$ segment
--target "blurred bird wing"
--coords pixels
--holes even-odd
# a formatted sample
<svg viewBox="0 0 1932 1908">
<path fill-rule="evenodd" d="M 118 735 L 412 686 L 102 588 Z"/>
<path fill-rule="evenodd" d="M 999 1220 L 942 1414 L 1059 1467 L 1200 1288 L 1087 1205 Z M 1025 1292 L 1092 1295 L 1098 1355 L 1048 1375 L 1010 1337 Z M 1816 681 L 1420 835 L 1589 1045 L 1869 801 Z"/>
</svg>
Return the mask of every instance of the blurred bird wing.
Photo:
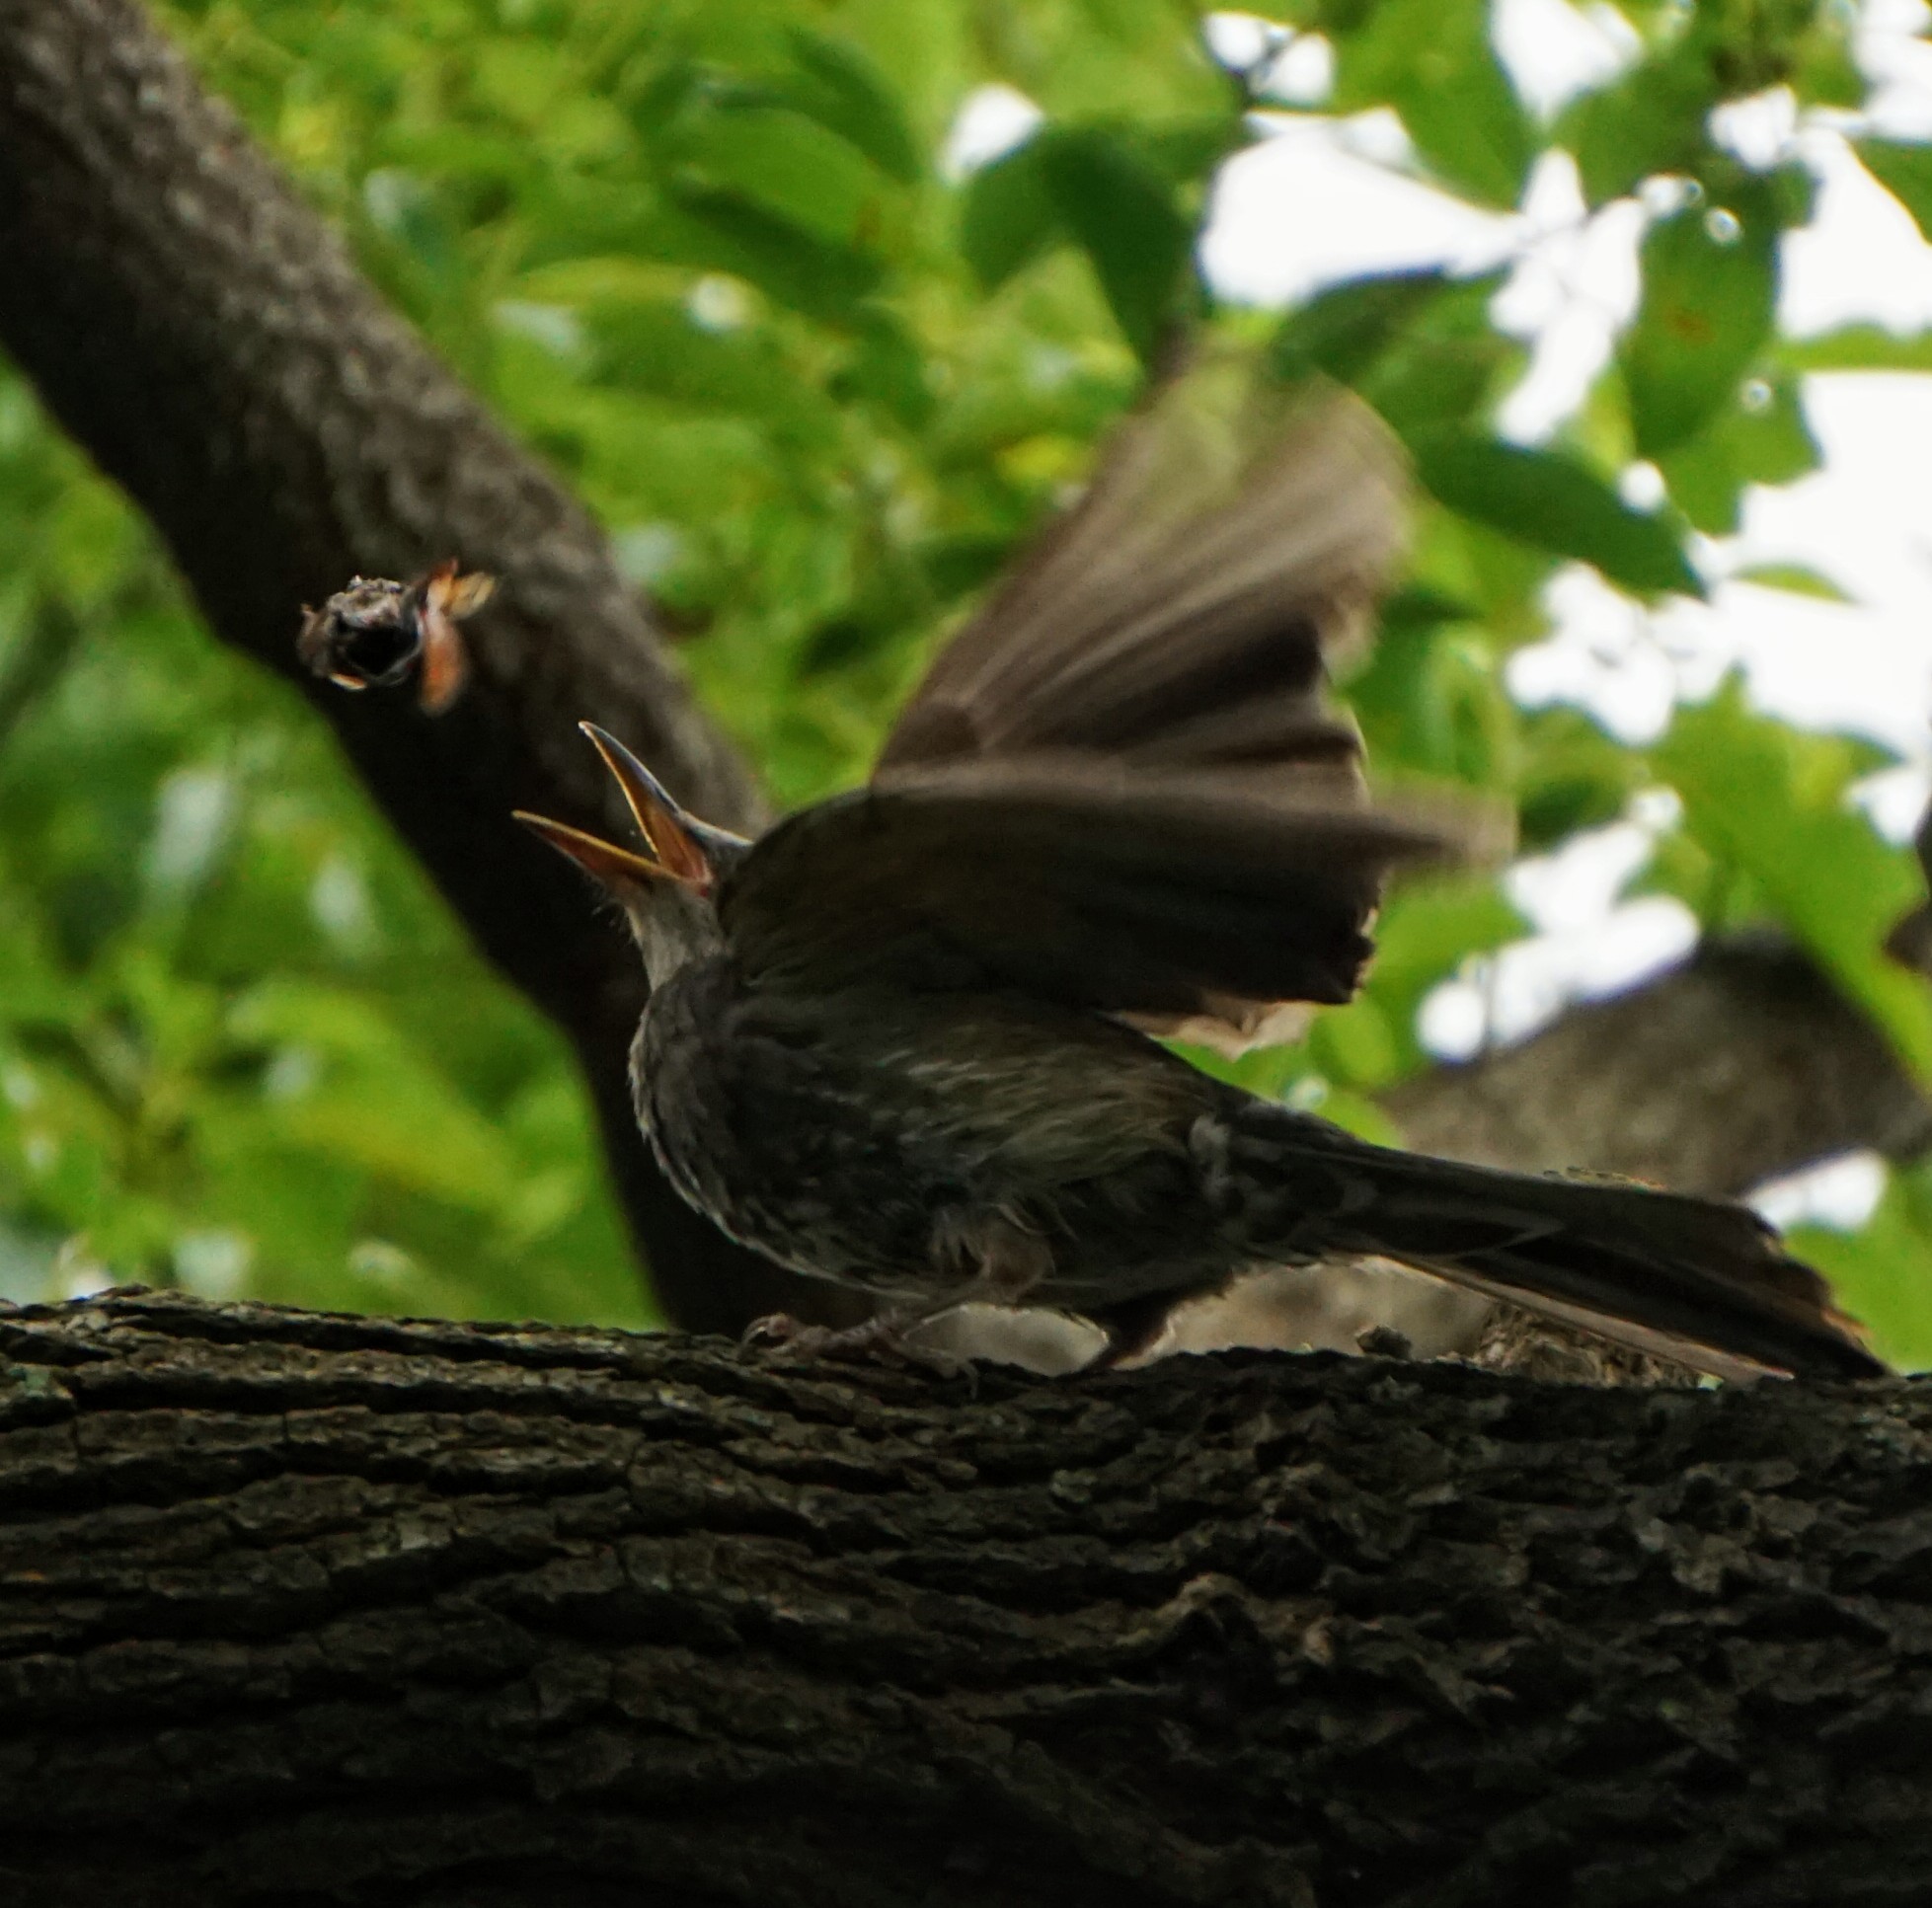
<svg viewBox="0 0 1932 1908">
<path fill-rule="evenodd" d="M 1403 453 L 1374 414 L 1344 389 L 1273 382 L 1252 360 L 1206 360 L 1162 385 L 1112 439 L 1086 492 L 941 652 L 887 742 L 870 792 L 799 816 L 759 844 L 725 902 L 734 944 L 754 947 L 770 971 L 833 983 L 861 969 L 925 985 L 1010 984 L 1234 1051 L 1298 1032 L 1306 1015 L 1290 1003 L 1347 1001 L 1360 980 L 1382 876 L 1393 863 L 1441 853 L 1449 833 L 1367 810 L 1355 725 L 1326 702 L 1324 657 L 1357 638 L 1404 543 Z"/>
<path fill-rule="evenodd" d="M 1325 707 L 1323 658 L 1357 637 L 1404 545 L 1405 465 L 1400 448 L 1372 412 L 1344 389 L 1279 385 L 1248 361 L 1211 360 L 1168 382 L 1115 433 L 1082 499 L 1050 529 L 941 652 L 887 741 L 878 768 L 883 783 L 909 767 L 1039 749 L 1089 749 L 1171 765 L 1324 761 L 1352 769 L 1360 751 L 1352 724 Z"/>
<path fill-rule="evenodd" d="M 1344 1002 L 1353 993 L 1371 947 L 1364 929 L 1389 867 L 1441 853 L 1442 838 L 1430 828 L 1361 807 L 1349 777 L 1326 762 L 1253 773 L 1145 769 L 1077 751 L 1043 752 L 914 770 L 800 813 L 761 838 L 719 889 L 720 916 L 738 961 L 751 983 L 810 988 L 874 984 L 929 989 L 1016 987 L 1044 998 L 1122 1016 L 1153 1030 L 1209 1032 L 1229 1039 L 1267 1030 L 1283 1001 Z"/>
</svg>

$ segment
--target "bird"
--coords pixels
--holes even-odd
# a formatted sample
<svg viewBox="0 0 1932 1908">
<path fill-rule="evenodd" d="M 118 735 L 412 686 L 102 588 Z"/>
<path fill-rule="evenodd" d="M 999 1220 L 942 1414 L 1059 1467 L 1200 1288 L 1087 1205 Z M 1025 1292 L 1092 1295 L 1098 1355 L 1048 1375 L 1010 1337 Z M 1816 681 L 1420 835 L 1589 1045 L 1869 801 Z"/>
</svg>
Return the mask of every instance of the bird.
<svg viewBox="0 0 1932 1908">
<path fill-rule="evenodd" d="M 1198 1041 L 1232 1052 L 1293 1035 L 1311 1011 L 1350 1000 L 1362 982 L 1385 879 L 1467 850 L 1471 824 L 1424 805 L 1370 801 L 1358 728 L 1328 691 L 1331 661 L 1361 647 L 1406 546 L 1407 462 L 1396 439 L 1365 402 L 1341 386 L 1276 382 L 1241 361 L 1208 359 L 1162 379 L 1106 445 L 1087 487 L 941 649 L 889 733 L 870 779 L 746 838 L 688 813 L 615 735 L 581 724 L 624 798 L 635 845 L 520 809 L 516 817 L 592 877 L 629 924 L 650 984 L 629 1066 L 639 1125 L 673 1187 L 726 1234 L 795 1271 L 863 1289 L 878 1308 L 868 1326 L 788 1334 L 826 1351 L 901 1349 L 921 1324 L 964 1304 L 1057 1308 L 1102 1328 L 1104 1365 L 1147 1352 L 1174 1310 L 1254 1268 L 1375 1255 L 1718 1377 L 1863 1378 L 1886 1372 L 1819 1276 L 1747 1207 L 1625 1183 L 1493 1170 L 1390 1148 L 1207 1073 L 1169 1042 Z"/>
</svg>

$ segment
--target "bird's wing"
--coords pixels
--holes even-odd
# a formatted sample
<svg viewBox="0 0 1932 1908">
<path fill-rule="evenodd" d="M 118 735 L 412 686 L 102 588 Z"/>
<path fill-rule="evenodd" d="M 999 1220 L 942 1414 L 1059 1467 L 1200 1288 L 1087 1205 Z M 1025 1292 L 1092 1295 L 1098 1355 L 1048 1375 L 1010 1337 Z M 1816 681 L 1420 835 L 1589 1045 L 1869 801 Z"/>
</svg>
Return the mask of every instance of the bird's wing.
<svg viewBox="0 0 1932 1908">
<path fill-rule="evenodd" d="M 866 976 L 918 986 L 1011 985 L 1237 1050 L 1283 1033 L 1286 1003 L 1347 1001 L 1371 949 L 1366 933 L 1387 868 L 1442 849 L 1441 832 L 1368 809 L 1355 725 L 1326 702 L 1324 656 L 1360 629 L 1402 544 L 1402 455 L 1373 414 L 1343 390 L 1272 386 L 1246 364 L 1198 365 L 1163 388 L 1113 439 L 1086 494 L 942 651 L 886 744 L 872 787 L 794 817 L 760 841 L 721 889 L 720 905 L 734 947 L 751 971 L 820 986 Z"/>
<path fill-rule="evenodd" d="M 1202 1022 L 1229 1029 L 1239 1015 L 1283 1002 L 1343 1002 L 1352 995 L 1371 947 L 1364 931 L 1386 869 L 1440 850 L 1433 832 L 1364 808 L 1328 764 L 1273 772 L 1296 796 L 1258 798 L 1244 773 L 1149 771 L 1075 752 L 1039 753 L 936 767 L 836 799 L 790 818 L 761 839 L 719 888 L 720 917 L 749 979 L 800 988 L 872 983 L 922 988 L 1016 987 L 1044 998 L 1121 1015 L 1161 1030 Z"/>
<path fill-rule="evenodd" d="M 940 653 L 884 745 L 877 776 L 887 784 L 906 768 L 1045 749 L 1083 749 L 1165 766 L 1352 764 L 1359 754 L 1353 725 L 1325 705 L 1323 657 L 1357 636 L 1403 546 L 1405 472 L 1401 450 L 1370 410 L 1343 389 L 1279 386 L 1247 362 L 1211 361 L 1173 379 L 1116 432 L 1082 499 L 1050 528 Z"/>
</svg>

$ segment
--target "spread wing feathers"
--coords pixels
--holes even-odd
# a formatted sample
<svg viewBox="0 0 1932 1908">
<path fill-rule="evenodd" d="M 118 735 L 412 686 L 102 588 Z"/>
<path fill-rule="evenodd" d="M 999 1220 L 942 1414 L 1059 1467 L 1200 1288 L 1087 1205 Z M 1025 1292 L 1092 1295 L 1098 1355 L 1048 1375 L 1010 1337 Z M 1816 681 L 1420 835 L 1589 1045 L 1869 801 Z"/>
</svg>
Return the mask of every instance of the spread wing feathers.
<svg viewBox="0 0 1932 1908">
<path fill-rule="evenodd" d="M 1529 1310 L 1724 1376 L 1775 1370 L 1811 1377 L 1872 1376 L 1887 1369 L 1860 1341 L 1854 1324 L 1832 1308 L 1828 1286 L 1815 1270 L 1785 1254 L 1772 1230 L 1745 1207 L 1622 1183 L 1512 1174 L 1378 1148 L 1308 1116 L 1257 1101 L 1245 1103 L 1227 1130 L 1220 1170 L 1257 1252 L 1324 1250 L 1386 1255 Z"/>
<path fill-rule="evenodd" d="M 1130 769 L 1117 760 L 1062 752 L 962 763 L 835 799 L 791 818 L 760 839 L 719 888 L 720 916 L 747 979 L 781 987 L 878 983 L 920 988 L 1016 987 L 1051 1000 L 1172 1026 L 1199 1018 L 1224 1029 L 1237 1014 L 1256 1020 L 1282 1001 L 1347 1001 L 1371 948 L 1364 932 L 1383 874 L 1392 864 L 1437 852 L 1437 835 L 1357 805 L 1327 763 L 1276 772 L 1293 799 L 1260 801 L 1243 774 Z"/>
<path fill-rule="evenodd" d="M 1382 877 L 1395 862 L 1442 852 L 1441 830 L 1368 810 L 1354 725 L 1325 704 L 1323 655 L 1360 626 L 1402 544 L 1403 459 L 1375 416 L 1346 391 L 1269 383 L 1248 363 L 1199 364 L 1163 388 L 1114 438 L 1088 491 L 941 653 L 887 743 L 871 789 L 799 815 L 760 841 L 720 892 L 721 911 L 739 956 L 770 981 L 825 984 L 867 975 L 912 986 L 1012 986 L 1235 1049 L 1284 1034 L 1293 1003 L 1347 1001 L 1359 981 Z"/>
<path fill-rule="evenodd" d="M 877 773 L 887 783 L 914 765 L 1038 749 L 1087 748 L 1174 764 L 1353 762 L 1359 751 L 1352 725 L 1324 707 L 1322 656 L 1357 634 L 1404 542 L 1403 454 L 1372 413 L 1345 390 L 1274 384 L 1248 364 L 1211 360 L 1169 382 L 1115 435 L 1081 502 L 1055 524 L 942 651 L 886 743 Z"/>
</svg>

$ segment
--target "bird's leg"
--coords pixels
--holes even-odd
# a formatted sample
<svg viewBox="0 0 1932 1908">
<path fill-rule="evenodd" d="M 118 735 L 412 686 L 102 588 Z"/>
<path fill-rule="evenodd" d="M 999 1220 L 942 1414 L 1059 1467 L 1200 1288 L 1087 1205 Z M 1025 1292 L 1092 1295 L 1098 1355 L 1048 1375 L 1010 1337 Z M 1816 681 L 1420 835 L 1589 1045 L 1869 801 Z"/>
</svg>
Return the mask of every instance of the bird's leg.
<svg viewBox="0 0 1932 1908">
<path fill-rule="evenodd" d="M 796 1355 L 843 1357 L 884 1357 L 926 1366 L 951 1377 L 972 1361 L 916 1341 L 914 1335 L 932 1320 L 973 1303 L 1015 1308 L 1051 1271 L 1051 1249 L 1040 1237 L 1000 1213 L 944 1218 L 934 1227 L 933 1258 L 943 1263 L 966 1261 L 977 1268 L 966 1282 L 925 1303 L 885 1308 L 860 1325 L 840 1329 L 804 1325 L 782 1313 L 757 1320 L 745 1331 L 744 1343 L 780 1347 Z"/>
<path fill-rule="evenodd" d="M 1084 1369 L 1093 1372 L 1111 1369 L 1151 1349 L 1163 1335 L 1176 1307 L 1197 1294 L 1187 1291 L 1162 1290 L 1087 1315 L 1108 1334 L 1108 1341 Z"/>
<path fill-rule="evenodd" d="M 1040 1235 L 999 1211 L 943 1217 L 934 1230 L 934 1258 L 973 1267 L 972 1275 L 964 1286 L 953 1290 L 919 1309 L 917 1316 L 922 1321 L 973 1303 L 1017 1308 L 1052 1272 L 1052 1249 Z"/>
</svg>

